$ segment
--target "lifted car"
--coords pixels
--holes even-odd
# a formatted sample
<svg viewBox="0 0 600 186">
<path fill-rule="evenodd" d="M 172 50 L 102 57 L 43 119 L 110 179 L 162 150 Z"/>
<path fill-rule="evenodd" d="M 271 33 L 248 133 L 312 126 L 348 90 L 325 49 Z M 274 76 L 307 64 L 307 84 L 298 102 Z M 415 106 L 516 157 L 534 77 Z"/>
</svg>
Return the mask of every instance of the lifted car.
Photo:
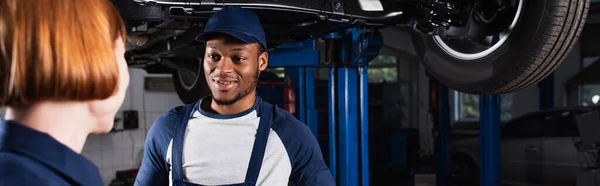
<svg viewBox="0 0 600 186">
<path fill-rule="evenodd" d="M 210 15 L 224 6 L 239 6 L 250 9 L 258 14 L 265 30 L 270 48 L 274 48 L 282 44 L 320 38 L 326 34 L 343 31 L 349 28 L 366 28 L 377 34 L 379 29 L 392 26 L 410 29 L 413 46 L 426 69 L 432 76 L 454 90 L 474 94 L 514 92 L 536 83 L 551 73 L 565 58 L 576 42 L 583 27 L 590 4 L 589 0 L 113 0 L 126 22 L 128 29 L 128 46 L 126 55 L 130 66 L 142 67 L 150 73 L 172 73 L 176 89 L 183 102 L 194 101 L 208 91 L 202 72 L 203 43 L 194 41 L 194 37 L 203 30 L 203 26 Z"/>
</svg>

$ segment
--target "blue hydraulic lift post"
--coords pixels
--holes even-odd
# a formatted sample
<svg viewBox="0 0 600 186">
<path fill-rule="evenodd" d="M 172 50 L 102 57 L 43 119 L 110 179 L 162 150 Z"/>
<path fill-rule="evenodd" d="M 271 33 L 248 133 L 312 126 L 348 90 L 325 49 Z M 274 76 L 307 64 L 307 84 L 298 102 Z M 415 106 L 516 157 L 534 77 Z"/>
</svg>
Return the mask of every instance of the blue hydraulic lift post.
<svg viewBox="0 0 600 186">
<path fill-rule="evenodd" d="M 480 156 L 480 185 L 491 186 L 500 186 L 501 180 L 501 145 L 500 141 L 501 137 L 500 99 L 500 95 L 481 95 L 480 100 L 480 110 L 481 114 L 480 119 L 480 141 L 479 148 L 481 149 Z"/>
<path fill-rule="evenodd" d="M 360 120 L 360 142 L 361 180 L 361 186 L 370 186 L 370 181 L 369 144 L 369 117 L 368 74 L 368 64 L 377 56 L 381 53 L 381 49 L 383 45 L 383 39 L 377 30 L 371 30 L 371 32 L 367 32 L 363 30 L 363 32 L 354 32 L 353 40 L 357 43 L 353 49 L 358 49 L 358 51 L 353 52 L 354 61 L 358 67 L 359 76 L 360 82 L 359 80 Z"/>
<path fill-rule="evenodd" d="M 310 40 L 304 42 L 284 44 L 277 48 L 275 55 L 270 55 L 270 58 L 275 57 L 276 60 L 269 61 L 269 67 L 278 66 L 285 67 L 285 74 L 291 78 L 291 85 L 296 89 L 297 105 L 297 115 L 298 119 L 308 125 L 314 135 L 318 138 L 318 124 L 317 111 L 315 105 L 314 94 L 314 67 L 318 67 L 320 62 L 319 54 L 316 48 L 316 40 Z M 277 60 L 283 58 L 284 55 L 286 60 Z M 292 60 L 289 58 L 296 58 L 296 60 Z M 299 60 L 306 60 L 303 62 L 299 62 Z M 310 55 L 303 56 L 303 55 L 308 54 Z"/>
<path fill-rule="evenodd" d="M 306 123 L 309 127 L 314 135 L 318 139 L 319 135 L 318 112 L 316 108 L 315 96 L 315 88 L 314 73 L 315 69 L 313 68 L 305 68 L 305 81 L 304 81 L 306 100 Z"/>
<path fill-rule="evenodd" d="M 329 104 L 328 108 L 329 112 L 328 111 L 329 119 L 329 164 L 330 170 L 334 178 L 337 178 L 337 147 L 336 143 L 337 139 L 337 123 L 336 116 L 337 116 L 335 111 L 337 107 L 336 106 L 336 90 L 335 88 L 337 84 L 336 81 L 336 73 L 335 68 L 330 68 L 328 72 L 329 73 L 328 82 L 329 87 L 328 92 L 328 100 Z"/>
<path fill-rule="evenodd" d="M 539 109 L 549 109 L 554 107 L 554 91 L 555 93 L 554 86 L 554 73 L 551 73 L 551 74 L 538 83 L 539 99 Z"/>
<path fill-rule="evenodd" d="M 337 172 L 339 163 L 337 157 L 338 152 L 337 147 L 338 147 L 337 142 L 338 137 L 337 134 L 338 129 L 337 118 L 337 100 L 335 99 L 337 94 L 337 81 L 337 68 L 334 66 L 330 66 L 328 70 L 328 103 L 329 133 L 329 167 L 333 177 L 337 180 L 338 176 Z M 336 39 L 340 39 L 343 37 L 337 33 L 331 33 L 324 36 L 323 39 L 327 40 Z M 338 54 L 338 57 L 341 57 L 341 54 Z"/>
<path fill-rule="evenodd" d="M 337 69 L 337 98 L 338 108 L 339 138 L 339 167 L 340 185 L 348 186 L 359 185 L 359 161 L 358 157 L 359 155 L 358 146 L 359 142 L 358 135 L 358 118 L 358 94 L 357 79 L 358 69 L 355 67 L 342 67 Z"/>
<path fill-rule="evenodd" d="M 479 144 L 480 154 L 480 185 L 485 186 L 501 186 L 501 157 L 502 153 L 501 144 L 501 105 L 500 96 L 494 94 L 492 95 L 480 95 L 480 140 Z M 499 40 L 499 35 L 495 35 L 491 42 L 494 43 Z"/>
<path fill-rule="evenodd" d="M 360 82 L 359 86 L 360 106 L 360 117 L 361 123 L 360 121 L 361 126 L 360 139 L 361 143 L 360 147 L 361 155 L 361 177 L 362 177 L 361 181 L 363 186 L 369 186 L 369 148 L 368 144 L 369 144 L 368 140 L 369 132 L 368 127 L 369 129 L 368 120 L 369 122 L 368 113 L 368 67 L 366 64 L 360 66 L 358 70 L 359 72 L 359 76 Z"/>
<path fill-rule="evenodd" d="M 369 144 L 369 132 L 368 89 L 368 64 L 381 53 L 381 51 L 383 44 L 383 39 L 378 30 L 354 30 L 353 32 L 352 39 L 354 44 L 352 48 L 353 60 L 354 65 L 358 67 L 359 85 L 359 106 L 360 131 L 359 136 L 360 146 L 360 185 L 365 186 L 370 186 L 370 181 Z"/>
<path fill-rule="evenodd" d="M 435 140 L 436 154 L 436 162 L 437 167 L 436 180 L 437 186 L 444 186 L 449 185 L 451 172 L 450 139 L 451 141 L 450 131 L 451 127 L 450 120 L 451 120 L 450 115 L 449 94 L 449 90 L 446 86 L 439 82 L 436 82 L 437 86 L 437 99 L 438 103 L 437 107 L 438 127 L 438 132 L 437 136 Z"/>
<path fill-rule="evenodd" d="M 336 81 L 337 102 L 338 134 L 339 139 L 338 144 L 339 151 L 338 155 L 339 173 L 339 185 L 350 186 L 359 185 L 359 177 L 360 173 L 359 166 L 359 145 L 358 132 L 359 112 L 358 108 L 359 104 L 358 95 L 358 68 L 351 66 L 343 66 L 337 68 Z M 352 29 L 342 35 L 343 40 L 351 39 L 349 42 L 343 42 L 340 52 L 342 62 L 345 63 L 352 60 L 353 53 L 353 49 L 357 43 L 354 36 L 356 31 Z"/>
<path fill-rule="evenodd" d="M 354 29 L 350 29 L 338 37 L 333 37 L 343 40 L 339 53 L 341 65 L 329 70 L 329 74 L 330 98 L 330 133 L 335 135 L 335 131 L 338 130 L 337 137 L 339 142 L 329 141 L 333 148 L 330 147 L 331 159 L 337 161 L 331 165 L 335 174 L 339 178 L 338 185 L 351 186 L 357 185 L 368 186 L 370 181 L 369 174 L 368 121 L 368 84 L 367 67 L 369 62 L 371 61 L 380 53 L 383 42 L 382 38 L 376 34 L 372 35 L 366 35 L 371 33 L 366 30 Z M 330 136 L 331 141 L 336 139 Z M 331 99 L 334 97 L 338 99 Z"/>
</svg>

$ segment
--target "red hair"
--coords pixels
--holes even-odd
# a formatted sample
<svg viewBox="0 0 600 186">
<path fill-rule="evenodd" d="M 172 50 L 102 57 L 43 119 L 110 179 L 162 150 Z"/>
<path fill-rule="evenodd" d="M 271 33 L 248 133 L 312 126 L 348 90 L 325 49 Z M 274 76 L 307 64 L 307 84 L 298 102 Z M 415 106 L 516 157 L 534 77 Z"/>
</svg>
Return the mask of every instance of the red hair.
<svg viewBox="0 0 600 186">
<path fill-rule="evenodd" d="M 119 74 L 115 53 L 116 39 L 121 38 L 120 42 L 124 42 L 126 32 L 123 21 L 118 12 L 108 0 L 1 0 L 0 5 L 0 89 L 0 106 L 11 106 L 27 104 L 49 100 L 57 101 L 72 100 L 82 101 L 107 98 L 113 95 L 117 89 Z"/>
</svg>

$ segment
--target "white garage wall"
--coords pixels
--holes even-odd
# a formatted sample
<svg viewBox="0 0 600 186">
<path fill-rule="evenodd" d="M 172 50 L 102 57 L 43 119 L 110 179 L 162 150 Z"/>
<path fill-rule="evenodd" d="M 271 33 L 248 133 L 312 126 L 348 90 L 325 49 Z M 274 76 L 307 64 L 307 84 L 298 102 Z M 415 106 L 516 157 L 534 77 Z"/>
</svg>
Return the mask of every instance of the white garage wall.
<svg viewBox="0 0 600 186">
<path fill-rule="evenodd" d="M 127 131 L 98 135 L 93 135 L 89 137 L 86 143 L 82 154 L 96 164 L 101 172 L 103 181 L 107 186 L 115 177 L 116 171 L 139 168 L 143 152 L 143 146 L 147 132 L 154 120 L 172 108 L 183 104 L 179 99 L 175 92 L 149 92 L 144 90 L 144 77 L 149 76 L 158 76 L 156 75 L 149 75 L 144 71 L 140 69 L 130 69 L 131 78 L 130 83 L 125 100 L 120 110 L 137 110 L 139 119 L 139 128 L 135 130 Z M 119 112 L 116 118 L 122 118 L 121 112 Z M 115 125 L 122 125 L 120 122 Z"/>
</svg>

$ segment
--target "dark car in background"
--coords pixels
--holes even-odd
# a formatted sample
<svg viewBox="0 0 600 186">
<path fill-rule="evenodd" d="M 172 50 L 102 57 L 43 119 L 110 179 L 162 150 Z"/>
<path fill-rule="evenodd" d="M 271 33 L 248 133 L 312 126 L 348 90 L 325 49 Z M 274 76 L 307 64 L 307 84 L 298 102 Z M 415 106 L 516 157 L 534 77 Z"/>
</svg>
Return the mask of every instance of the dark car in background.
<svg viewBox="0 0 600 186">
<path fill-rule="evenodd" d="M 480 122 L 477 120 L 459 120 L 461 121 L 456 121 L 452 123 L 451 128 L 451 137 L 452 141 L 455 141 L 468 138 L 475 138 L 479 136 L 479 132 Z M 506 125 L 506 121 L 502 121 L 502 125 Z"/>
<path fill-rule="evenodd" d="M 503 185 L 530 185 L 563 186 L 575 185 L 578 174 L 582 172 L 585 167 L 589 167 L 596 163 L 590 154 L 580 152 L 576 146 L 580 139 L 579 130 L 575 116 L 581 114 L 589 112 L 595 108 L 589 107 L 579 107 L 575 108 L 559 108 L 533 112 L 511 120 L 505 123 L 502 128 L 501 146 L 502 150 L 501 159 Z M 462 185 L 479 185 L 479 140 L 475 123 L 470 123 L 472 136 L 453 140 L 451 149 L 453 178 Z"/>
</svg>

